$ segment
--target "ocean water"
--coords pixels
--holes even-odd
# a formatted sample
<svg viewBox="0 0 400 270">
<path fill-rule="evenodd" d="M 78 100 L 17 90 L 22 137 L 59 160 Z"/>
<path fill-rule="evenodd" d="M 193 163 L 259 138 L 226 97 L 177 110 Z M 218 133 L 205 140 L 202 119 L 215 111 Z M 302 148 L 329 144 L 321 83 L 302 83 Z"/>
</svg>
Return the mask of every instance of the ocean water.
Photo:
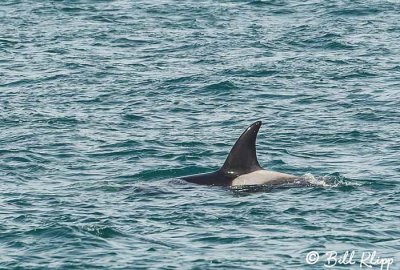
<svg viewBox="0 0 400 270">
<path fill-rule="evenodd" d="M 238 0 L 210 1 L 71 0 L 60 1 L 2 0 L 0 4 L 0 269 L 324 269 L 332 250 L 339 256 L 354 251 L 353 264 L 346 264 L 345 260 L 329 269 L 381 269 L 382 259 L 394 259 L 392 264 L 382 265 L 383 269 L 400 269 L 400 1 Z M 254 190 L 250 188 L 235 189 L 194 185 L 180 181 L 179 176 L 212 171 L 220 167 L 234 142 L 245 128 L 256 120 L 264 121 L 257 142 L 259 161 L 267 169 L 306 176 L 312 185 L 307 187 Z M 377 256 L 371 268 L 361 264 L 362 256 L 375 251 Z M 313 250 L 320 255 L 318 262 L 306 260 Z"/>
</svg>

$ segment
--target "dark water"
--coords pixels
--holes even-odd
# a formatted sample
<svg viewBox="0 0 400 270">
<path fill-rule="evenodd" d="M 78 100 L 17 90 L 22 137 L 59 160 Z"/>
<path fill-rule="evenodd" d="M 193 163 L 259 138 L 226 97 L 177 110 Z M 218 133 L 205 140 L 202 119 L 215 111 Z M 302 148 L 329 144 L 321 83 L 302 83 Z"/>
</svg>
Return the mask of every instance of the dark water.
<svg viewBox="0 0 400 270">
<path fill-rule="evenodd" d="M 328 251 L 356 251 L 355 261 L 360 262 L 361 253 L 376 251 L 380 257 L 395 259 L 389 269 L 399 269 L 400 261 L 400 109 L 400 3 L 396 1 L 209 1 L 98 1 L 19 1 L 2 0 L 0 4 L 0 269 L 324 269 L 323 254 Z M 310 187 L 258 191 L 196 186 L 177 181 L 178 176 L 215 170 L 222 164 L 230 148 L 243 129 L 257 119 L 264 123 L 258 138 L 259 162 L 269 169 L 307 176 L 314 185 Z M 309 266 L 305 260 L 307 253 L 314 250 L 321 253 L 321 261 Z M 336 265 L 333 269 L 362 269 L 355 265 Z"/>
</svg>

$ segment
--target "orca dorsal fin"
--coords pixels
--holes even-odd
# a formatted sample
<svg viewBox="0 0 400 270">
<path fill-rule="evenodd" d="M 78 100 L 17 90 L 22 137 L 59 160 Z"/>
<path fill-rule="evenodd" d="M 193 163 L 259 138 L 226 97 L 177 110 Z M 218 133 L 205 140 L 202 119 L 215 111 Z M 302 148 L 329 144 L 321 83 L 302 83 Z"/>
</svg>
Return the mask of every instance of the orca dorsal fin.
<svg viewBox="0 0 400 270">
<path fill-rule="evenodd" d="M 245 174 L 256 171 L 262 169 L 258 162 L 256 154 L 256 139 L 257 135 L 262 123 L 261 121 L 257 121 L 247 128 L 242 134 L 236 142 L 232 148 L 224 164 L 220 170 L 225 173 L 238 175 Z"/>
</svg>

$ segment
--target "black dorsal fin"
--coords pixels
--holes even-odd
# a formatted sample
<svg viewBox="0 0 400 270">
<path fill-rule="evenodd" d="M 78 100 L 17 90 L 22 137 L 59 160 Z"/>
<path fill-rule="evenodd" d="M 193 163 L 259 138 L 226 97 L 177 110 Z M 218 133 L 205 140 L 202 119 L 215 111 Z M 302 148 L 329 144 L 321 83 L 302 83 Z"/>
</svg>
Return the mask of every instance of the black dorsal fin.
<svg viewBox="0 0 400 270">
<path fill-rule="evenodd" d="M 232 148 L 224 164 L 220 170 L 225 173 L 238 175 L 245 174 L 262 169 L 259 164 L 257 159 L 256 152 L 256 139 L 257 135 L 262 123 L 261 121 L 257 121 L 247 128 L 242 134 L 236 142 Z"/>
</svg>

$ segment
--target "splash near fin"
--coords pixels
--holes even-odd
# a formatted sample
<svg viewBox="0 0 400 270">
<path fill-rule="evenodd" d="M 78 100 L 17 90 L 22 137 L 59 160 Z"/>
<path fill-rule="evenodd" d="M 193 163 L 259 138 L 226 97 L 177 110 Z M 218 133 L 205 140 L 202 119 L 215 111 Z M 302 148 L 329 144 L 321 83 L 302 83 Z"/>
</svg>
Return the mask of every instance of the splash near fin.
<svg viewBox="0 0 400 270">
<path fill-rule="evenodd" d="M 257 135 L 262 123 L 261 121 L 257 121 L 247 128 L 242 134 L 236 142 L 230 152 L 224 164 L 221 168 L 220 171 L 224 173 L 239 175 L 253 172 L 262 169 L 259 164 L 257 159 L 256 152 L 256 139 Z"/>
</svg>

